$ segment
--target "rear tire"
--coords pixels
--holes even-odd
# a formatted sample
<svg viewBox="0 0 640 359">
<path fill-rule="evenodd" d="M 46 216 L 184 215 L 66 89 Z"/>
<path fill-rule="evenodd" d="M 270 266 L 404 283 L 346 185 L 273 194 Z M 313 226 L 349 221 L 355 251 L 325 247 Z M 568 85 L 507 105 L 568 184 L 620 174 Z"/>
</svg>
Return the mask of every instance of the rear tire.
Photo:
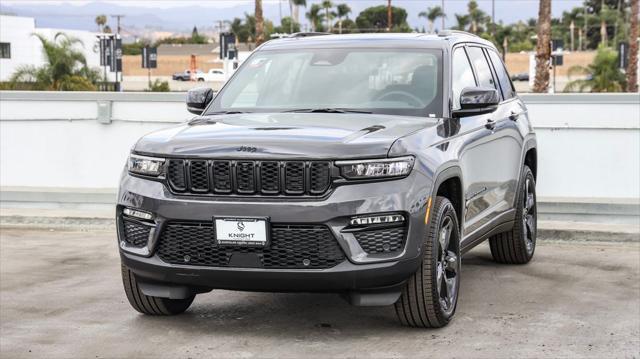
<svg viewBox="0 0 640 359">
<path fill-rule="evenodd" d="M 459 229 L 457 215 L 451 202 L 446 197 L 436 197 L 429 220 L 421 265 L 416 272 L 407 281 L 403 289 L 401 297 L 395 304 L 396 313 L 401 324 L 406 326 L 426 328 L 439 328 L 448 324 L 456 311 L 460 280 L 460 264 Z"/>
<path fill-rule="evenodd" d="M 186 311 L 194 300 L 195 295 L 184 299 L 172 299 L 149 296 L 143 294 L 139 287 L 136 279 L 132 271 L 128 269 L 125 265 L 121 265 L 122 280 L 127 298 L 131 306 L 136 310 L 142 314 L 164 316 L 180 314 Z"/>
<path fill-rule="evenodd" d="M 537 228 L 537 209 L 535 187 L 535 179 L 532 172 L 529 167 L 525 165 L 523 171 L 516 199 L 516 217 L 513 229 L 509 231 L 492 236 L 489 240 L 491 252 L 493 257 L 496 262 L 508 264 L 527 264 L 532 258 L 535 251 Z"/>
</svg>

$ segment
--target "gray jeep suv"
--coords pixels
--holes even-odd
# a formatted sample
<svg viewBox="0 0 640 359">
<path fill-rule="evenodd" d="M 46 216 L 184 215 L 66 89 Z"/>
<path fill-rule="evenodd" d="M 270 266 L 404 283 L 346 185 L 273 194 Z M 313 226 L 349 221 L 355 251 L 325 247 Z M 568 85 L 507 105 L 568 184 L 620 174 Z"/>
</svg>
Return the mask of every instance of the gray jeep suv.
<svg viewBox="0 0 640 359">
<path fill-rule="evenodd" d="M 354 305 L 379 306 L 394 305 L 401 324 L 418 327 L 442 327 L 450 321 L 456 309 L 460 286 L 461 256 L 488 237 L 495 261 L 523 265 L 533 257 L 536 241 L 536 140 L 525 106 L 516 94 L 499 53 L 491 43 L 462 32 L 442 32 L 437 35 L 413 34 L 378 34 L 299 36 L 270 41 L 259 47 L 215 96 L 210 89 L 194 89 L 187 94 L 187 110 L 199 115 L 186 123 L 146 135 L 135 144 L 121 179 L 116 212 L 124 288 L 130 304 L 139 312 L 154 315 L 179 314 L 189 307 L 197 294 L 217 289 L 284 292 L 339 292 Z"/>
</svg>

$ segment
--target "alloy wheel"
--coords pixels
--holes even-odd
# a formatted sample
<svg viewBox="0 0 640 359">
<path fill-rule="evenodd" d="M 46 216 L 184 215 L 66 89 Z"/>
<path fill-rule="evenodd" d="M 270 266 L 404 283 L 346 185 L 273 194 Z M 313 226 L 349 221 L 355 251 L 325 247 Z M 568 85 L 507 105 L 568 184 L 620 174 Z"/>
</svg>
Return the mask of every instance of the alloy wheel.
<svg viewBox="0 0 640 359">
<path fill-rule="evenodd" d="M 524 191 L 522 223 L 523 232 L 523 236 L 525 240 L 526 250 L 530 256 L 534 249 L 536 237 L 537 223 L 537 212 L 535 194 L 535 187 L 533 182 L 530 178 L 526 178 Z"/>
<path fill-rule="evenodd" d="M 444 312 L 448 315 L 454 310 L 457 297 L 459 273 L 460 266 L 457 248 L 457 238 L 452 238 L 454 232 L 453 229 L 454 223 L 450 216 L 445 216 L 442 221 L 438 235 L 438 244 L 439 248 L 437 262 L 437 286 L 440 304 Z"/>
</svg>

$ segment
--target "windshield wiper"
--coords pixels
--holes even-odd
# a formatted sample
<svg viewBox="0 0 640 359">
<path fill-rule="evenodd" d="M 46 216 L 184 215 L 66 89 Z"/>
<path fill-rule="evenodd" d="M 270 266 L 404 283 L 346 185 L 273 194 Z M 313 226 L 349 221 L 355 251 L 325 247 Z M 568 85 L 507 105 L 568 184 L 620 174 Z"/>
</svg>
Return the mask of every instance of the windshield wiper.
<svg viewBox="0 0 640 359">
<path fill-rule="evenodd" d="M 301 109 L 297 109 L 282 111 L 285 112 L 308 113 L 356 113 L 371 114 L 372 112 L 370 111 L 354 109 L 344 108 L 303 108 Z"/>
</svg>

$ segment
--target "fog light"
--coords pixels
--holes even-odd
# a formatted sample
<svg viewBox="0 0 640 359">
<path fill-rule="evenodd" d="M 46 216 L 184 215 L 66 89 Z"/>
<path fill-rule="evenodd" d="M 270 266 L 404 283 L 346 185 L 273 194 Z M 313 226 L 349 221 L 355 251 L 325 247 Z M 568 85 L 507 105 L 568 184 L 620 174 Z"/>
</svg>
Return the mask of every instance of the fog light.
<svg viewBox="0 0 640 359">
<path fill-rule="evenodd" d="M 374 216 L 360 217 L 352 218 L 350 222 L 351 225 L 358 226 L 366 225 L 381 224 L 400 223 L 405 221 L 404 216 L 399 214 L 393 214 L 389 215 L 384 215 Z"/>
<path fill-rule="evenodd" d="M 153 219 L 153 215 L 151 213 L 135 209 L 127 208 L 126 207 L 123 211 L 124 214 L 131 217 L 147 220 L 151 220 Z"/>
</svg>

